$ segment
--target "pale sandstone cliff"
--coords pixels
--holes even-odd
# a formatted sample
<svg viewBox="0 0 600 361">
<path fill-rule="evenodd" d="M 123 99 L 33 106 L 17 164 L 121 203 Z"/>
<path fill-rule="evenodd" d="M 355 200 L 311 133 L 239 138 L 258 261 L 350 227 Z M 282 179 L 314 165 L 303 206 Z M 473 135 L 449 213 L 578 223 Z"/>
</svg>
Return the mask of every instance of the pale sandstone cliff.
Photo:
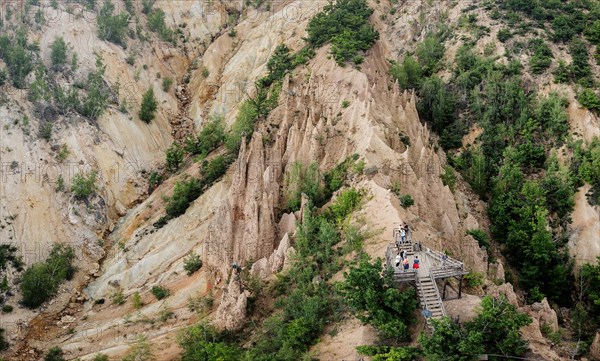
<svg viewBox="0 0 600 361">
<path fill-rule="evenodd" d="M 286 77 L 277 108 L 262 122 L 222 181 L 192 203 L 187 212 L 156 231 L 152 225 L 164 212 L 162 196 L 170 194 L 181 174 L 166 181 L 146 199 L 135 205 L 147 187 L 138 173 L 118 183 L 103 175 L 100 195 L 105 203 L 106 221 L 86 224 L 67 212 L 52 212 L 52 205 L 26 208 L 18 199 L 54 197 L 52 186 L 12 185 L 1 194 L 19 206 L 17 221 L 40 226 L 37 231 L 16 222 L 20 239 L 30 241 L 46 231 L 44 217 L 51 217 L 56 240 L 69 239 L 86 240 L 93 256 L 81 262 L 83 272 L 95 275 L 79 298 L 62 293 L 54 310 L 59 316 L 37 319 L 27 346 L 45 349 L 58 344 L 71 356 L 89 360 L 99 350 L 113 357 L 124 354 L 138 333 L 147 334 L 160 360 L 172 360 L 177 353 L 175 332 L 198 319 L 187 307 L 188 296 L 212 294 L 217 304 L 211 319 L 222 328 L 236 329 L 244 324 L 246 295 L 231 275 L 231 263 L 254 262 L 254 273 L 265 278 L 288 264 L 293 245 L 293 232 L 297 214 L 281 214 L 281 188 L 286 172 L 294 161 L 315 162 L 325 171 L 357 152 L 373 172 L 352 180 L 355 186 L 366 189 L 370 197 L 358 215 L 371 229 L 380 231 L 365 243 L 366 251 L 374 257 L 382 257 L 393 227 L 406 221 L 414 228 L 414 237 L 429 247 L 450 252 L 472 271 L 487 273 L 487 256 L 472 237 L 464 237 L 467 229 L 488 227 L 484 206 L 460 179 L 454 193 L 439 179 L 446 161 L 443 152 L 436 150 L 434 136 L 419 120 L 413 95 L 402 91 L 390 81 L 388 58 L 395 58 L 421 34 L 425 27 L 414 14 L 424 13 L 424 25 L 438 21 L 440 10 L 449 10 L 454 19 L 466 3 L 449 9 L 447 4 L 430 8 L 423 2 L 407 2 L 394 20 L 381 21 L 378 15 L 389 12 L 389 4 L 372 4 L 376 11 L 372 19 L 382 34 L 381 39 L 368 53 L 360 70 L 338 66 L 328 56 L 328 46 L 318 50 L 315 58 Z M 95 164 L 107 174 L 114 163 L 123 168 L 132 163 L 148 171 L 164 160 L 164 150 L 173 139 L 169 116 L 179 113 L 175 95 L 161 92 L 154 72 L 182 76 L 192 60 L 198 61 L 188 86 L 190 101 L 188 117 L 199 130 L 209 114 L 224 114 L 227 124 L 233 123 L 240 101 L 253 90 L 249 85 L 265 73 L 265 64 L 277 45 L 283 42 L 295 50 L 301 47 L 306 23 L 325 2 L 291 1 L 277 4 L 271 11 L 244 15 L 236 28 L 238 35 L 233 39 L 222 29 L 229 9 L 216 1 L 211 9 L 202 8 L 197 2 L 157 2 L 168 14 L 167 21 L 174 25 L 186 20 L 192 40 L 182 49 L 170 49 L 164 45 L 140 51 L 150 70 L 134 81 L 135 69 L 124 64 L 125 51 L 96 39 L 93 24 L 70 23 L 44 35 L 50 39 L 59 32 L 73 43 L 85 44 L 101 51 L 107 64 L 107 78 L 131 90 L 132 103 L 137 104 L 143 91 L 153 82 L 163 111 L 150 126 L 111 110 L 99 120 L 100 134 L 96 146 L 89 146 L 97 132 L 91 125 L 78 123 L 77 132 L 65 139 L 79 160 Z M 340 347 L 352 349 L 339 357 L 357 357 L 353 347 L 373 341 L 373 332 L 351 320 L 331 341 L 327 338 L 313 350 L 325 361 Z M 126 298 L 139 291 L 145 305 L 138 315 L 129 301 L 120 306 L 110 305 L 109 297 L 121 289 Z M 201 255 L 205 266 L 193 276 L 185 275 L 182 258 L 192 250 Z M 415 205 L 405 210 L 389 190 L 395 180 L 415 199 Z M 106 243 L 112 245 L 99 268 L 95 263 L 104 253 L 95 240 L 111 221 L 117 221 Z M 37 159 L 16 132 L 14 142 L 6 144 L 23 157 Z M 164 301 L 155 301 L 149 290 L 153 285 L 167 286 L 173 294 Z M 177 317 L 156 325 L 143 321 L 155 317 L 167 306 Z M 198 164 L 190 164 L 182 173 L 197 175 Z M 501 289 L 517 304 L 512 287 Z M 74 126 L 66 124 L 60 135 L 72 133 Z M 69 200 L 61 199 L 58 207 L 69 210 Z M 400 133 L 411 138 L 408 146 L 400 141 Z M 544 320 L 553 318 L 544 305 Z M 67 336 L 65 327 L 74 327 L 75 333 Z M 93 301 L 105 298 L 107 303 L 98 306 Z M 201 74 L 204 66 L 210 71 L 208 78 Z M 348 108 L 341 107 L 342 99 L 351 102 Z M 85 60 L 92 67 L 92 55 Z M 47 149 L 40 158 L 49 158 Z M 77 286 L 71 281 L 65 288 Z"/>
</svg>

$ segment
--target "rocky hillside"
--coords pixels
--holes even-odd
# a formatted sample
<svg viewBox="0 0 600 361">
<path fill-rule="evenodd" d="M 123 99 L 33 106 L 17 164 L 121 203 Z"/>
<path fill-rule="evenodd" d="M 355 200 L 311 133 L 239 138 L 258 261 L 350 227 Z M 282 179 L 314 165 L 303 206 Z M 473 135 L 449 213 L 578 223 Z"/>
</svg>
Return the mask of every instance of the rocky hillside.
<svg viewBox="0 0 600 361">
<path fill-rule="evenodd" d="M 0 216 L 2 295 L 2 356 L 7 360 L 67 359 L 94 360 L 218 360 L 358 359 L 364 355 L 395 360 L 433 359 L 440 354 L 463 355 L 466 360 L 483 353 L 530 356 L 550 360 L 599 356 L 597 262 L 600 251 L 599 172 L 598 67 L 595 61 L 600 10 L 594 4 L 552 7 L 542 0 L 531 6 L 516 1 L 484 2 L 373 1 L 345 0 L 333 5 L 325 1 L 46 1 L 3 1 L 0 24 L 0 132 L 2 171 Z M 398 289 L 379 274 L 393 228 L 404 221 L 411 226 L 414 239 L 464 262 L 468 273 L 462 299 L 457 299 L 458 282 L 450 282 L 447 312 L 464 324 L 438 324 L 439 338 L 418 335 L 425 327 L 416 308 L 413 288 Z M 584 15 L 571 21 L 590 23 L 567 37 L 562 20 L 579 12 Z M 480 325 L 497 319 L 506 321 L 491 333 L 482 332 Z M 459 347 L 452 334 L 462 334 L 473 342 Z M 353 279 L 366 290 L 356 293 Z"/>
</svg>

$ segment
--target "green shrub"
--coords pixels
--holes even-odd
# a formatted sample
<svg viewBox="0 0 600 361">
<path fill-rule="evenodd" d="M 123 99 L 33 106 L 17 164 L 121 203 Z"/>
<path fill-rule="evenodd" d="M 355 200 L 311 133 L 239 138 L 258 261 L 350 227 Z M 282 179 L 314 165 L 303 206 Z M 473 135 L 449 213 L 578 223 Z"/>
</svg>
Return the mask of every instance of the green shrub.
<svg viewBox="0 0 600 361">
<path fill-rule="evenodd" d="M 552 92 L 547 96 L 540 97 L 537 103 L 535 111 L 535 116 L 539 123 L 545 131 L 549 139 L 554 139 L 561 141 L 568 135 L 569 125 L 567 113 L 568 100 L 560 96 L 556 92 Z"/>
<path fill-rule="evenodd" d="M 75 270 L 71 264 L 74 258 L 74 252 L 71 247 L 57 244 L 55 244 L 52 249 L 50 254 L 46 261 L 42 263 L 35 263 L 28 268 L 23 275 L 22 280 L 19 286 L 23 297 L 22 303 L 27 307 L 32 308 L 36 308 L 49 299 L 54 296 L 60 283 L 71 278 L 74 274 Z"/>
<path fill-rule="evenodd" d="M 513 36 L 513 35 L 510 30 L 506 28 L 503 28 L 498 31 L 497 36 L 498 40 L 503 43 L 505 42 Z"/>
<path fill-rule="evenodd" d="M 417 347 L 412 347 L 408 346 L 402 347 L 376 346 L 358 346 L 356 348 L 359 354 L 370 356 L 372 361 L 411 361 L 418 360 L 422 353 L 422 351 Z"/>
<path fill-rule="evenodd" d="M 468 229 L 466 233 L 471 236 L 478 242 L 479 246 L 489 252 L 491 246 L 490 241 L 488 236 L 483 230 L 479 229 Z"/>
<path fill-rule="evenodd" d="M 200 256 L 193 252 L 192 251 L 189 255 L 184 258 L 184 270 L 188 273 L 186 274 L 191 275 L 197 271 L 202 267 L 202 261 L 200 258 Z"/>
<path fill-rule="evenodd" d="M 191 297 L 193 296 L 188 297 L 188 309 L 192 312 L 205 313 L 210 310 L 213 306 L 214 302 L 214 298 L 210 295 L 206 296 L 201 296 Z"/>
<path fill-rule="evenodd" d="M 472 288 L 480 286 L 484 284 L 484 275 L 478 272 L 472 272 L 464 276 L 464 282 L 465 280 L 467 286 Z"/>
<path fill-rule="evenodd" d="M 110 0 L 105 0 L 103 5 L 99 12 L 97 17 L 98 35 L 101 40 L 106 40 L 112 42 L 125 48 L 126 46 L 126 37 L 128 22 L 128 15 L 125 13 L 121 13 L 113 15 L 115 7 Z"/>
<path fill-rule="evenodd" d="M 132 305 L 134 309 L 139 310 L 143 305 L 140 294 L 137 291 L 133 294 L 132 299 Z"/>
<path fill-rule="evenodd" d="M 17 249 L 14 245 L 8 244 L 0 244 L 0 271 L 6 270 L 9 264 L 17 271 L 21 271 L 24 264 L 20 256 L 16 256 Z"/>
<path fill-rule="evenodd" d="M 265 88 L 271 85 L 276 81 L 282 80 L 286 73 L 292 69 L 293 69 L 292 58 L 290 54 L 290 49 L 284 44 L 280 44 L 275 50 L 273 54 L 269 59 L 267 63 L 267 68 L 269 72 L 267 76 L 259 80 L 259 86 Z"/>
<path fill-rule="evenodd" d="M 519 332 L 520 328 L 531 323 L 531 318 L 526 314 L 517 311 L 515 307 L 508 302 L 504 296 L 496 299 L 486 295 L 482 301 L 480 313 L 471 321 L 465 322 L 460 325 L 447 318 L 432 320 L 434 332 L 431 336 L 427 336 L 423 333 L 419 337 L 419 342 L 424 353 L 425 359 L 447 359 L 447 355 L 453 355 L 452 360 L 471 360 L 482 354 L 500 354 L 508 356 L 522 356 L 528 349 L 528 345 Z"/>
<path fill-rule="evenodd" d="M 445 148 L 454 148 L 461 145 L 462 136 L 462 132 L 455 128 L 457 103 L 453 93 L 444 83 L 440 77 L 432 76 L 424 81 L 420 87 L 421 100 L 418 105 L 419 109 L 419 114 L 426 120 L 430 122 L 432 129 L 442 135 L 442 146 Z"/>
<path fill-rule="evenodd" d="M 111 297 L 112 303 L 116 305 L 121 305 L 125 303 L 125 298 L 122 290 L 120 289 L 119 288 Z"/>
<path fill-rule="evenodd" d="M 70 65 L 73 72 L 76 72 L 78 67 L 78 58 L 77 53 L 73 52 L 71 59 Z"/>
<path fill-rule="evenodd" d="M 552 23 L 552 27 L 554 31 L 553 38 L 557 41 L 567 42 L 572 39 L 576 32 L 574 25 L 571 18 L 565 14 L 561 14 L 553 19 Z"/>
<path fill-rule="evenodd" d="M 61 192 L 65 190 L 65 182 L 63 176 L 62 178 L 62 174 L 61 173 L 57 179 L 57 181 L 55 189 L 56 192 Z"/>
<path fill-rule="evenodd" d="M 600 96 L 597 95 L 596 92 L 589 88 L 585 88 L 577 93 L 576 99 L 582 106 L 592 111 L 596 112 L 600 112 Z"/>
<path fill-rule="evenodd" d="M 63 356 L 64 354 L 61 348 L 55 346 L 50 349 L 46 354 L 44 358 L 44 361 L 66 361 L 64 357 Z"/>
<path fill-rule="evenodd" d="M 3 86 L 5 83 L 8 77 L 8 74 L 6 68 L 2 68 L 4 69 L 0 69 L 0 86 Z"/>
<path fill-rule="evenodd" d="M 165 205 L 166 213 L 168 217 L 173 218 L 185 213 L 191 202 L 197 198 L 201 193 L 201 185 L 197 178 L 190 178 L 189 180 L 176 183 L 173 194 L 171 197 L 166 198 Z"/>
<path fill-rule="evenodd" d="M 456 184 L 456 175 L 454 170 L 451 166 L 447 165 L 444 168 L 444 173 L 440 175 L 441 180 L 442 178 L 443 185 L 448 186 L 452 192 L 453 191 Z"/>
<path fill-rule="evenodd" d="M 152 171 L 150 174 L 149 179 L 149 185 L 150 191 L 154 190 L 161 182 L 162 184 L 162 175 L 156 171 Z"/>
<path fill-rule="evenodd" d="M 189 137 L 185 142 L 185 151 L 192 155 L 198 154 L 205 157 L 223 143 L 225 139 L 225 127 L 222 116 L 213 116 L 209 122 L 203 127 L 197 137 Z"/>
<path fill-rule="evenodd" d="M 569 67 L 563 60 L 559 60 L 559 62 L 558 66 L 552 73 L 554 77 L 554 82 L 557 83 L 567 83 L 569 80 L 570 76 L 569 71 Z"/>
<path fill-rule="evenodd" d="M 242 354 L 240 349 L 232 345 L 227 341 L 226 336 L 218 332 L 214 327 L 203 323 L 187 328 L 178 338 L 178 342 L 184 351 L 181 357 L 181 361 L 216 360 L 231 361 L 241 359 Z"/>
<path fill-rule="evenodd" d="M 363 192 L 357 190 L 353 188 L 351 188 L 343 191 L 336 197 L 334 202 L 329 209 L 331 215 L 333 220 L 335 220 L 338 224 L 343 222 L 346 218 L 350 214 L 359 207 L 363 197 Z"/>
<path fill-rule="evenodd" d="M 226 137 L 225 144 L 230 154 L 237 154 L 240 148 L 242 137 L 245 136 L 247 141 L 249 140 L 254 128 L 254 123 L 258 115 L 257 109 L 248 101 L 244 101 L 240 107 L 236 120 Z"/>
<path fill-rule="evenodd" d="M 8 282 L 8 280 L 7 275 L 4 275 L 1 282 L 0 283 L 0 292 L 8 292 L 10 289 Z"/>
<path fill-rule="evenodd" d="M 108 102 L 110 94 L 110 90 L 103 80 L 103 78 L 106 68 L 101 57 L 96 57 L 96 70 L 89 73 L 87 79 L 85 86 L 87 93 L 80 103 L 76 93 L 69 94 L 66 100 L 65 100 L 69 106 L 75 107 L 80 114 L 91 119 L 96 119 L 101 116 L 108 106 Z"/>
<path fill-rule="evenodd" d="M 149 124 L 155 117 L 155 113 L 157 109 L 158 104 L 154 95 L 154 92 L 152 88 L 149 88 L 144 94 L 142 100 L 141 106 L 138 114 L 141 120 Z"/>
<path fill-rule="evenodd" d="M 569 223 L 569 217 L 575 204 L 574 201 L 575 186 L 574 188 L 573 176 L 567 167 L 560 165 L 556 156 L 553 156 L 549 159 L 546 173 L 541 183 L 544 193 L 549 211 L 557 216 L 560 221 L 565 225 Z"/>
<path fill-rule="evenodd" d="M 393 77 L 398 81 L 400 86 L 404 89 L 414 89 L 419 87 L 422 80 L 422 74 L 420 66 L 416 60 L 411 56 L 409 55 L 404 57 L 402 63 L 396 63 L 391 67 L 390 72 Z"/>
<path fill-rule="evenodd" d="M 183 162 L 184 154 L 184 150 L 177 142 L 173 142 L 170 146 L 166 151 L 166 167 L 169 172 L 174 172 L 178 171 L 180 167 Z"/>
<path fill-rule="evenodd" d="M 59 151 L 56 157 L 58 162 L 61 163 L 63 163 L 68 157 L 70 153 L 69 149 L 66 143 L 64 143 L 60 146 Z"/>
<path fill-rule="evenodd" d="M 288 209 L 295 211 L 300 209 L 301 203 L 301 196 L 304 192 L 310 199 L 316 200 L 321 198 L 322 193 L 322 189 L 320 181 L 320 175 L 317 163 L 311 163 L 308 167 L 304 167 L 302 163 L 298 162 L 294 162 L 286 175 L 284 183 L 284 192 L 286 196 Z"/>
<path fill-rule="evenodd" d="M 569 70 L 572 81 L 577 82 L 585 86 L 593 86 L 593 77 L 589 61 L 588 47 L 584 41 L 580 39 L 574 39 L 569 46 L 569 52 L 571 53 L 573 60 L 569 67 Z"/>
<path fill-rule="evenodd" d="M 222 154 L 213 158 L 204 165 L 201 170 L 201 175 L 203 176 L 201 184 L 202 184 L 202 188 L 210 186 L 220 178 L 226 173 L 229 162 Z"/>
<path fill-rule="evenodd" d="M 408 194 L 406 194 L 402 196 L 401 195 L 400 200 L 401 205 L 403 208 L 407 208 L 413 205 L 414 205 L 414 201 L 412 197 Z"/>
<path fill-rule="evenodd" d="M 160 311 L 159 311 L 157 319 L 161 322 L 164 322 L 174 317 L 174 313 L 170 308 L 166 307 L 161 307 Z"/>
<path fill-rule="evenodd" d="M 67 45 L 62 37 L 57 37 L 54 41 L 50 46 L 51 52 L 51 61 L 53 66 L 58 66 L 65 65 L 67 61 Z"/>
<path fill-rule="evenodd" d="M 149 14 L 152 10 L 153 7 L 156 0 L 143 0 L 141 1 L 142 5 L 142 12 L 145 14 Z"/>
<path fill-rule="evenodd" d="M 366 0 L 341 0 L 334 3 L 329 4 L 324 7 L 322 12 L 319 13 L 310 20 L 307 29 L 308 35 L 307 42 L 314 47 L 319 47 L 328 42 L 332 43 L 331 53 L 338 64 L 342 65 L 351 59 L 360 62 L 360 58 L 356 58 L 356 52 L 368 50 L 379 37 L 378 32 L 369 24 L 368 19 L 373 12 L 368 6 Z"/>
<path fill-rule="evenodd" d="M 153 286 L 151 290 L 151 292 L 155 297 L 157 300 L 161 300 L 169 296 L 170 292 L 166 287 L 162 286 Z"/>
<path fill-rule="evenodd" d="M 48 76 L 45 68 L 43 65 L 39 65 L 35 71 L 35 79 L 31 84 L 29 88 L 28 94 L 28 98 L 33 102 L 37 102 L 41 100 L 50 101 L 51 95 L 50 87 L 48 84 Z"/>
<path fill-rule="evenodd" d="M 162 79 L 162 88 L 164 92 L 169 92 L 173 83 L 173 79 L 169 77 L 166 77 Z"/>
<path fill-rule="evenodd" d="M 151 361 L 156 360 L 150 343 L 145 335 L 140 335 L 135 343 L 131 345 L 130 349 L 122 360 L 123 361 Z"/>
<path fill-rule="evenodd" d="M 165 12 L 161 9 L 154 9 L 148 16 L 147 21 L 147 25 L 149 30 L 158 34 L 161 40 L 168 42 L 173 42 L 175 38 L 173 30 L 168 28 L 165 23 Z"/>
<path fill-rule="evenodd" d="M 534 74 L 540 74 L 549 67 L 552 61 L 553 57 L 552 52 L 546 43 L 541 38 L 537 38 L 529 41 L 529 48 L 531 52 L 531 56 L 529 62 L 531 69 Z"/>
<path fill-rule="evenodd" d="M 342 108 L 348 108 L 350 104 L 350 101 L 346 100 L 343 100 L 341 104 Z"/>
<path fill-rule="evenodd" d="M 52 137 L 52 129 L 53 127 L 51 122 L 40 122 L 39 135 L 41 138 L 47 141 L 50 141 Z"/>
<path fill-rule="evenodd" d="M 5 339 L 4 335 L 4 331 L 6 331 L 2 328 L 0 328 L 0 351 L 4 351 L 8 349 L 10 345 Z"/>
<path fill-rule="evenodd" d="M 34 69 L 33 56 L 31 52 L 27 48 L 27 40 L 25 35 L 17 34 L 17 39 L 13 42 L 9 41 L 7 36 L 0 37 L 0 55 L 5 62 L 11 75 L 12 82 L 15 87 L 23 89 L 26 86 L 25 79 L 30 72 Z M 2 43 L 6 41 L 6 46 Z"/>
<path fill-rule="evenodd" d="M 445 48 L 442 36 L 437 34 L 431 34 L 422 41 L 417 44 L 416 53 L 419 60 L 420 67 L 424 76 L 429 76 L 439 70 L 440 64 L 445 52 Z"/>
<path fill-rule="evenodd" d="M 358 266 L 351 266 L 348 272 L 344 272 L 345 280 L 339 287 L 344 299 L 357 318 L 363 322 L 373 325 L 385 339 L 390 339 L 396 342 L 410 339 L 409 326 L 415 321 L 413 313 L 417 306 L 416 297 L 413 288 L 403 292 L 396 288 L 393 279 L 393 273 L 389 267 L 381 276 L 382 264 L 381 259 L 377 259 L 373 264 L 366 259 L 362 259 Z"/>
<path fill-rule="evenodd" d="M 71 190 L 76 198 L 81 200 L 86 199 L 95 192 L 95 184 L 97 177 L 97 173 L 94 169 L 94 171 L 90 172 L 87 177 L 80 173 L 76 174 L 73 179 L 71 187 Z"/>
<path fill-rule="evenodd" d="M 11 313 L 13 310 L 13 306 L 9 305 L 3 305 L 2 308 L 2 312 L 5 313 Z"/>
<path fill-rule="evenodd" d="M 94 355 L 93 361 L 109 361 L 108 355 L 101 353 Z"/>
</svg>

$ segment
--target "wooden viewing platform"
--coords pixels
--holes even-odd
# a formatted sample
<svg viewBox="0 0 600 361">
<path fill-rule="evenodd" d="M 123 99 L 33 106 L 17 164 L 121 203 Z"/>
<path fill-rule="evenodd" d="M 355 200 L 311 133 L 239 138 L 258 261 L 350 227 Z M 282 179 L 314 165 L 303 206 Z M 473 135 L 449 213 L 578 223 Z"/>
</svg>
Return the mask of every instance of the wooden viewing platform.
<svg viewBox="0 0 600 361">
<path fill-rule="evenodd" d="M 468 273 L 465 269 L 463 263 L 440 252 L 423 247 L 422 244 L 413 242 L 410 233 L 407 236 L 404 243 L 401 242 L 400 234 L 398 229 L 394 229 L 393 235 L 394 243 L 388 243 L 386 251 L 386 267 L 390 267 L 394 269 L 394 280 L 399 283 L 407 282 L 412 284 L 416 287 L 421 307 L 429 325 L 429 320 L 433 318 L 440 318 L 446 315 L 442 300 L 445 299 L 446 291 L 447 279 L 453 277 L 459 280 L 459 288 L 458 297 L 461 298 L 462 294 L 462 279 L 464 275 Z M 404 250 L 409 261 L 409 270 L 404 270 L 401 263 L 399 267 L 395 267 L 395 259 L 397 254 Z M 440 296 L 437 280 L 443 280 L 443 291 Z M 419 269 L 413 269 L 412 266 L 416 256 L 419 260 Z"/>
</svg>

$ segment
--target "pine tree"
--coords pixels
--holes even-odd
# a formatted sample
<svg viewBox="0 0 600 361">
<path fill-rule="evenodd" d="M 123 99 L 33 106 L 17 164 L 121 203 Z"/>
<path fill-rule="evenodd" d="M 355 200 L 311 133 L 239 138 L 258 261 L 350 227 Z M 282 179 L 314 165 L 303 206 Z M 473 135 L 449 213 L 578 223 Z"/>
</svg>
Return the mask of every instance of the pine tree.
<svg viewBox="0 0 600 361">
<path fill-rule="evenodd" d="M 141 108 L 139 114 L 140 119 L 147 123 L 154 119 L 156 110 L 158 105 L 154 95 L 153 89 L 151 88 L 144 93 L 142 101 Z"/>
<path fill-rule="evenodd" d="M 67 58 L 67 45 L 62 37 L 58 37 L 51 45 L 51 60 L 53 66 L 57 66 L 66 64 Z"/>
</svg>

